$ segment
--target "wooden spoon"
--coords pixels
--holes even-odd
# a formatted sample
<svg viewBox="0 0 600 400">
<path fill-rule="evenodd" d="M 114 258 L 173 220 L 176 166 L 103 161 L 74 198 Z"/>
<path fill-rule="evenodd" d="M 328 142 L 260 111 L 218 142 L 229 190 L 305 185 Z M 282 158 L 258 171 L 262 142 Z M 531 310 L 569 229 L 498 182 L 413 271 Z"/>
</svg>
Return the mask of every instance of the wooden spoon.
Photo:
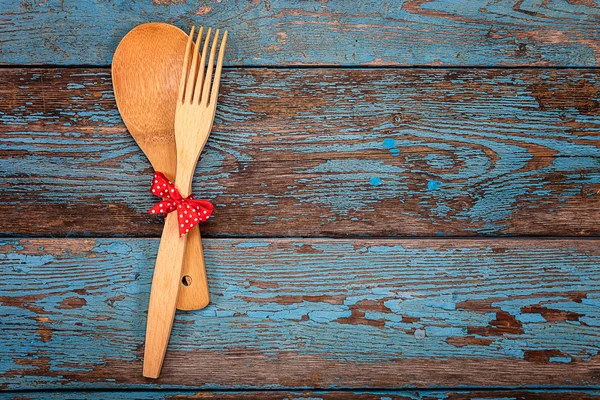
<svg viewBox="0 0 600 400">
<path fill-rule="evenodd" d="M 115 52 L 112 64 L 112 79 L 117 106 L 126 126 L 151 163 L 154 169 L 164 173 L 171 181 L 175 182 L 177 158 L 174 129 L 176 102 L 188 35 L 175 26 L 163 23 L 146 23 L 138 26 L 129 32 L 121 41 Z M 179 310 L 196 310 L 206 307 L 210 301 L 199 228 L 195 227 L 187 234 L 188 238 L 177 304 Z M 153 176 L 148 176 L 148 185 Z"/>
</svg>

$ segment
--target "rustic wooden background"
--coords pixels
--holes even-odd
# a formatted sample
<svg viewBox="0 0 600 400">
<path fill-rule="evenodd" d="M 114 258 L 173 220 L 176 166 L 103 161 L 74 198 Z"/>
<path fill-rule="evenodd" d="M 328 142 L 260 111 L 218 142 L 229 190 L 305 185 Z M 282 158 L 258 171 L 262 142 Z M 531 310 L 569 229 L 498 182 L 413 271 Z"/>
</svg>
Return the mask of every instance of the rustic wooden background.
<svg viewBox="0 0 600 400">
<path fill-rule="evenodd" d="M 598 0 L 211 1 L 183 0 L 0 1 L 0 390 L 0 399 L 128 398 L 401 399 L 589 399 L 600 397 L 600 8 Z M 155 199 L 147 192 L 152 169 L 121 121 L 113 97 L 110 70 L 112 54 L 122 36 L 135 25 L 150 21 L 165 21 L 186 29 L 197 23 L 231 30 L 215 127 L 196 171 L 195 190 L 216 203 L 215 218 L 202 227 L 213 304 L 199 312 L 178 312 L 161 379 L 153 381 L 141 377 L 141 361 L 151 275 L 162 222 L 145 214 Z"/>
</svg>

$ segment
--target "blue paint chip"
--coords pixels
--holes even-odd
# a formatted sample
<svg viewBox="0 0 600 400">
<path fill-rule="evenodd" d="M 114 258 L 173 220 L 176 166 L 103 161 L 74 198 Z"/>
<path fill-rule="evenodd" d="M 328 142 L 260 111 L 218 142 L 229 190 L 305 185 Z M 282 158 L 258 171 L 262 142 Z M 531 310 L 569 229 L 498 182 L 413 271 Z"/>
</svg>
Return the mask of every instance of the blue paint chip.
<svg viewBox="0 0 600 400">
<path fill-rule="evenodd" d="M 70 83 L 67 85 L 67 89 L 85 89 L 85 86 L 80 84 Z"/>
<path fill-rule="evenodd" d="M 395 147 L 396 143 L 394 139 L 390 138 L 386 138 L 383 142 L 384 147 L 391 149 Z"/>
<path fill-rule="evenodd" d="M 443 184 L 442 182 L 434 180 L 430 180 L 427 186 L 428 190 L 438 190 Z"/>
<path fill-rule="evenodd" d="M 549 358 L 549 362 L 565 363 L 569 363 L 573 361 L 572 360 L 571 357 L 564 357 L 554 356 L 556 357 L 551 357 Z"/>
<path fill-rule="evenodd" d="M 400 150 L 396 148 L 392 148 L 391 150 L 390 148 L 390 152 L 392 156 L 398 156 L 400 154 Z"/>
<path fill-rule="evenodd" d="M 370 178 L 370 181 L 369 181 L 372 186 L 380 186 L 381 184 L 381 179 L 378 177 L 374 177 Z"/>
<path fill-rule="evenodd" d="M 519 321 L 525 323 L 543 323 L 547 322 L 545 318 L 541 315 L 536 313 L 523 313 L 525 314 L 518 313 L 515 318 Z"/>
<path fill-rule="evenodd" d="M 268 242 L 260 242 L 248 241 L 244 241 L 246 242 L 241 242 L 236 244 L 235 247 L 238 248 L 250 248 L 263 247 L 267 247 L 271 244 Z"/>
<path fill-rule="evenodd" d="M 442 310 L 452 311 L 456 309 L 456 304 L 454 303 L 448 302 L 430 301 L 432 302 L 425 302 L 425 305 L 430 307 L 439 308 L 444 309 Z"/>
</svg>

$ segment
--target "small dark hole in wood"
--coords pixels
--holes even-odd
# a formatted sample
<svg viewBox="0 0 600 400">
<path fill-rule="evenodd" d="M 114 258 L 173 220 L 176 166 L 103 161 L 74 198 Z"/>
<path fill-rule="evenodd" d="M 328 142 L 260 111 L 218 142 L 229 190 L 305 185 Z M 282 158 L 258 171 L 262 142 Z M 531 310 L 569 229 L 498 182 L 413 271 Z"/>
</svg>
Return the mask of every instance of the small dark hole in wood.
<svg viewBox="0 0 600 400">
<path fill-rule="evenodd" d="M 188 275 L 184 275 L 182 278 L 182 284 L 187 287 L 188 285 L 189 287 L 192 283 L 192 280 L 190 276 Z"/>
</svg>

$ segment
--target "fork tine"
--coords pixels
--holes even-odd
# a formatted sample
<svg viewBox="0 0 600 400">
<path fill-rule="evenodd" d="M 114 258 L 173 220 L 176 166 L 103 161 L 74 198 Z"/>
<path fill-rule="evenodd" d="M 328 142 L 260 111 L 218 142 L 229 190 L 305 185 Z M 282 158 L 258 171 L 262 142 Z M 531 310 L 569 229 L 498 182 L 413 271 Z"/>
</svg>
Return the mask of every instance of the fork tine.
<svg viewBox="0 0 600 400">
<path fill-rule="evenodd" d="M 200 27 L 197 37 L 195 46 L 194 47 L 193 56 L 191 64 L 191 69 L 188 78 L 186 87 L 187 89 L 185 95 L 185 102 L 190 103 L 192 99 L 198 66 L 198 56 L 199 52 L 198 51 L 202 36 L 203 28 L 204 27 Z"/>
<path fill-rule="evenodd" d="M 196 104 L 198 103 L 200 96 L 202 92 L 202 86 L 205 78 L 204 74 L 204 70 L 206 61 L 206 57 L 211 34 L 212 32 L 212 28 L 209 28 L 205 40 L 203 48 L 202 55 L 200 63 L 200 68 L 198 73 L 198 77 L 196 81 L 193 103 Z"/>
<path fill-rule="evenodd" d="M 189 54 L 190 54 L 193 36 L 195 27 L 192 27 L 188 40 L 185 53 L 180 82 L 178 94 L 178 99 L 180 102 L 184 102 L 185 89 L 186 79 L 188 71 L 189 58 Z"/>
<path fill-rule="evenodd" d="M 221 42 L 217 64 L 216 70 L 211 91 L 210 104 L 212 105 L 216 105 L 216 101 L 218 96 L 220 81 L 221 74 L 225 48 L 228 35 L 228 31 L 225 31 Z"/>
<path fill-rule="evenodd" d="M 210 58 L 208 63 L 202 95 L 201 104 L 206 105 L 208 102 L 210 85 L 212 80 L 212 73 L 217 44 L 218 43 L 219 29 L 217 29 L 213 42 L 211 49 Z"/>
</svg>

